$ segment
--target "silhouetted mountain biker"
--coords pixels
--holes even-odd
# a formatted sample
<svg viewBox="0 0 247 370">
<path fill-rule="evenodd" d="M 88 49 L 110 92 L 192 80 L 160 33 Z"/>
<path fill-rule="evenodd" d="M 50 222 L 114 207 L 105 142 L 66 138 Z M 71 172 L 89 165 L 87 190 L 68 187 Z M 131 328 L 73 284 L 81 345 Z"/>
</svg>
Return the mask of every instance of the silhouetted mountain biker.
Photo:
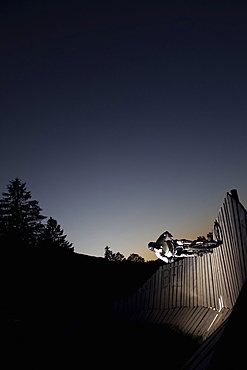
<svg viewBox="0 0 247 370">
<path fill-rule="evenodd" d="M 167 263 L 170 263 L 174 261 L 175 253 L 175 247 L 173 238 L 172 234 L 167 231 L 163 233 L 162 233 L 156 241 L 157 242 L 151 242 L 148 244 L 148 248 L 155 253 L 157 257 Z"/>
<path fill-rule="evenodd" d="M 158 258 L 162 260 L 166 263 L 170 263 L 174 262 L 178 258 L 185 258 L 190 257 L 201 256 L 204 254 L 213 252 L 213 248 L 218 247 L 223 242 L 219 240 L 217 241 L 212 240 L 198 241 L 193 241 L 185 239 L 178 240 L 174 240 L 172 234 L 167 231 L 160 235 L 156 242 L 150 242 L 148 245 L 148 249 L 154 252 Z"/>
</svg>

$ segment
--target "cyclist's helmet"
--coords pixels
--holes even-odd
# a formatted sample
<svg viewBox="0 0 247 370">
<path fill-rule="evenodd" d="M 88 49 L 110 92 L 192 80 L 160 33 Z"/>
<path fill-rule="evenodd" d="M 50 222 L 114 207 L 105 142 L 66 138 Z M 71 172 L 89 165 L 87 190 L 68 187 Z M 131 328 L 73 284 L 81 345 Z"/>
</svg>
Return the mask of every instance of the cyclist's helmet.
<svg viewBox="0 0 247 370">
<path fill-rule="evenodd" d="M 155 246 L 156 248 L 156 243 L 155 242 L 152 242 L 148 243 L 148 249 L 151 249 L 149 250 L 154 251 Z"/>
</svg>

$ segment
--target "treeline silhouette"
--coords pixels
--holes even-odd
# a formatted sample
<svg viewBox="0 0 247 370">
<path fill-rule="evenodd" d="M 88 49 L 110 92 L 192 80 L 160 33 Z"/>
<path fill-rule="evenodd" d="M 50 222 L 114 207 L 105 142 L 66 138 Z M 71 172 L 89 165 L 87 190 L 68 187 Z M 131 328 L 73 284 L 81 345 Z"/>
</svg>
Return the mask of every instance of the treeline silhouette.
<svg viewBox="0 0 247 370">
<path fill-rule="evenodd" d="M 145 259 L 139 255 L 135 253 L 131 253 L 127 259 L 126 259 L 124 255 L 119 252 L 115 253 L 113 253 L 109 247 L 110 246 L 106 246 L 105 249 L 104 257 L 109 261 L 116 262 L 123 262 L 127 261 L 140 262 L 145 262 Z"/>
<path fill-rule="evenodd" d="M 119 356 L 123 359 L 122 351 L 129 352 L 135 357 L 136 351 L 145 351 L 144 347 L 149 340 L 148 335 L 159 335 L 161 340 L 161 329 L 117 323 L 112 319 L 111 313 L 112 301 L 128 296 L 138 289 L 163 263 L 159 260 L 142 263 L 137 263 L 130 258 L 123 263 L 105 258 L 88 256 L 74 252 L 72 244 L 67 241 L 66 236 L 57 221 L 50 217 L 46 223 L 37 201 L 31 199 L 31 193 L 26 190 L 26 184 L 16 177 L 8 186 L 0 203 L 0 353 L 6 355 L 8 367 L 17 359 L 19 368 L 21 361 L 30 365 L 31 358 L 36 357 L 36 364 L 33 368 L 51 368 L 52 357 L 56 362 L 55 368 L 64 364 L 65 360 L 69 361 L 69 368 L 73 368 L 100 358 L 102 364 L 106 365 L 111 361 L 119 362 Z M 188 345 L 191 352 L 195 342 L 173 333 L 171 337 L 182 343 L 183 352 Z M 143 360 L 139 352 L 137 361 L 138 365 Z M 39 367 L 37 362 L 48 362 Z M 171 331 L 167 329 L 166 334 Z"/>
<path fill-rule="evenodd" d="M 19 178 L 16 178 L 7 185 L 7 192 L 2 193 L 3 197 L 0 201 L 0 239 L 1 243 L 5 243 L 12 244 L 14 247 L 18 245 L 19 248 L 49 248 L 49 250 L 63 248 L 73 252 L 72 243 L 69 243 L 66 239 L 66 235 L 63 234 L 63 231 L 57 221 L 51 217 L 50 217 L 45 225 L 41 222 L 48 217 L 41 214 L 42 209 L 39 207 L 37 199 L 32 201 L 31 192 L 26 190 L 26 183 L 22 183 Z"/>
</svg>

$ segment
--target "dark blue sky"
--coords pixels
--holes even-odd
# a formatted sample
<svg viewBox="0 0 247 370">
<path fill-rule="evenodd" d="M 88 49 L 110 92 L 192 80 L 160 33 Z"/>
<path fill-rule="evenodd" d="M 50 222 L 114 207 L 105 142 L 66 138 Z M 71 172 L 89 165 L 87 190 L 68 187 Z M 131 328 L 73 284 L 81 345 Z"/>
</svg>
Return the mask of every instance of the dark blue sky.
<svg viewBox="0 0 247 370">
<path fill-rule="evenodd" d="M 134 251 L 148 258 L 154 258 L 146 249 L 146 244 L 167 229 L 177 237 L 194 238 L 211 230 L 214 219 L 227 191 L 237 187 L 243 205 L 247 204 L 246 175 L 247 92 L 246 3 L 238 1 L 106 1 L 5 1 L 2 7 L 1 88 L 1 153 L 2 163 L 0 177 L 1 192 L 5 190 L 7 182 L 17 176 L 27 183 L 28 188 L 39 202 L 44 214 L 56 218 L 79 253 L 103 255 L 105 245 L 126 255 Z"/>
</svg>

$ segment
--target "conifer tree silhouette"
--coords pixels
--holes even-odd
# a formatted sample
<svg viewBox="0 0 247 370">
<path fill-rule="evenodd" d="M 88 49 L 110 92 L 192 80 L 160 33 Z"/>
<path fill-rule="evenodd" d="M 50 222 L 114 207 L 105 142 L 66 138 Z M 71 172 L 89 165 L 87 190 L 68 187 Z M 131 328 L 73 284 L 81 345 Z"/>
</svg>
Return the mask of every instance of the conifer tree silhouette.
<svg viewBox="0 0 247 370">
<path fill-rule="evenodd" d="M 64 248 L 68 250 L 73 251 L 72 243 L 69 243 L 66 239 L 67 235 L 63 235 L 63 230 L 56 220 L 51 217 L 50 217 L 47 222 L 45 226 L 41 235 L 40 242 L 40 246 L 51 248 Z"/>
<path fill-rule="evenodd" d="M 39 206 L 37 200 L 31 200 L 31 192 L 26 190 L 26 183 L 22 183 L 18 176 L 7 185 L 7 192 L 2 193 L 3 197 L 0 201 L 0 236 L 10 241 L 20 244 L 24 244 L 28 246 L 34 246 L 36 245 L 43 227 L 42 221 L 47 217 L 40 214 L 42 210 Z"/>
</svg>

